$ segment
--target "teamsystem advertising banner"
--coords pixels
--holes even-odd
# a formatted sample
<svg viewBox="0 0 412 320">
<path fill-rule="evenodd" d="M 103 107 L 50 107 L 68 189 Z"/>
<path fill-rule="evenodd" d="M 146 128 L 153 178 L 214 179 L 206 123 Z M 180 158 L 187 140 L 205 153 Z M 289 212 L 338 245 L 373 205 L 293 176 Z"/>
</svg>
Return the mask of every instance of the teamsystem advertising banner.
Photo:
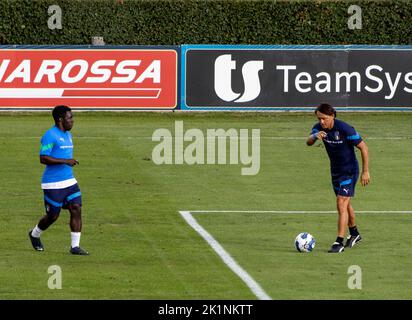
<svg viewBox="0 0 412 320">
<path fill-rule="evenodd" d="M 177 105 L 178 77 L 178 47 L 148 48 L 150 47 L 136 48 L 129 47 L 123 48 L 81 48 L 66 47 L 58 48 L 30 47 L 26 48 L 0 47 L 0 108 L 49 108 L 59 104 L 65 104 L 75 108 L 100 109 L 106 108 L 113 109 L 174 109 Z"/>
<path fill-rule="evenodd" d="M 321 103 L 328 103 L 336 107 L 344 107 L 348 109 L 412 109 L 412 47 L 354 46 L 206 46 L 202 45 L 194 46 L 182 46 L 181 54 L 182 62 L 181 107 L 187 110 L 267 110 L 284 108 L 294 110 L 313 108 Z"/>
<path fill-rule="evenodd" d="M 66 104 L 75 108 L 106 110 L 172 110 L 178 108 L 190 110 L 311 110 L 320 103 L 327 102 L 338 108 L 366 110 L 412 110 L 412 46 L 235 46 L 216 45 L 148 46 L 0 46 L 0 110 L 36 108 L 50 108 L 58 104 Z"/>
</svg>

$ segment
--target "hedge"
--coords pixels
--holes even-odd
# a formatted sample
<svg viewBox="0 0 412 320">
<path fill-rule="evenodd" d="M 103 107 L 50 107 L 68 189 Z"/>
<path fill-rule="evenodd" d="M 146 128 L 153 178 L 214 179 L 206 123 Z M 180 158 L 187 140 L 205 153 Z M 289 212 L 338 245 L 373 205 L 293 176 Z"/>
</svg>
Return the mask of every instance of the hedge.
<svg viewBox="0 0 412 320">
<path fill-rule="evenodd" d="M 412 44 L 412 4 L 408 1 L 278 1 L 269 0 L 262 1 L 164 0 L 154 1 L 132 0 L 3 0 L 0 3 L 0 44 L 34 44 L 38 45 L 61 44 L 91 44 L 91 36 L 102 36 L 106 44 L 119 45 L 175 45 L 188 43 L 193 44 L 401 44 Z M 349 30 L 347 23 L 349 17 L 348 8 L 352 3 L 362 7 L 362 29 Z M 58 5 L 62 10 L 62 29 L 49 30 L 47 22 L 49 18 L 48 9 L 50 5 Z"/>
</svg>

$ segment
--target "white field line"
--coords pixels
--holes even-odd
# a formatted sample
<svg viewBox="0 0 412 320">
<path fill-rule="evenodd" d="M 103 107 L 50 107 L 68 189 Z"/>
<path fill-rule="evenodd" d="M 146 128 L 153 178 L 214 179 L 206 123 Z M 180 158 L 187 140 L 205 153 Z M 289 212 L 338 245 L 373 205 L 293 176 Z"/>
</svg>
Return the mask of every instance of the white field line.
<svg viewBox="0 0 412 320">
<path fill-rule="evenodd" d="M 261 287 L 230 255 L 213 237 L 213 236 L 202 227 L 193 216 L 192 213 L 201 213 L 205 214 L 210 213 L 269 213 L 278 214 L 282 213 L 291 214 L 308 214 L 323 213 L 328 214 L 333 213 L 337 213 L 337 211 L 288 211 L 258 210 L 194 210 L 190 211 L 179 211 L 179 212 L 188 224 L 204 239 L 221 258 L 223 261 L 235 274 L 239 276 L 244 283 L 248 286 L 258 299 L 263 300 L 273 300 Z M 356 213 L 388 214 L 412 214 L 412 211 L 404 210 L 406 211 L 382 210 L 367 210 L 365 211 L 356 211 Z"/>
<path fill-rule="evenodd" d="M 106 140 L 113 139 L 133 139 L 152 140 L 152 137 L 142 136 L 120 136 L 116 137 L 116 136 L 109 137 L 101 136 L 76 136 L 75 139 L 102 139 Z M 263 136 L 258 139 L 273 140 L 306 140 L 308 137 L 283 137 L 267 136 Z M 412 136 L 410 137 L 368 137 L 364 140 L 412 140 Z M 35 136 L 37 137 L 32 136 L 26 137 L 22 136 L 18 137 L 6 136 L 0 136 L 0 139 L 40 139 L 42 136 Z M 236 137 L 240 140 L 244 139 L 253 140 L 253 137 Z M 173 136 L 171 137 L 178 138 L 182 138 L 184 137 Z"/>
<path fill-rule="evenodd" d="M 282 213 L 291 214 L 306 214 L 323 213 L 327 214 L 332 213 L 337 213 L 337 210 L 325 211 L 290 211 L 284 210 L 280 211 L 264 210 L 193 210 L 189 213 L 271 213 L 278 214 Z M 368 210 L 364 211 L 360 210 L 355 210 L 355 213 L 363 213 L 368 214 L 366 213 L 381 214 L 412 214 L 412 211 L 408 211 L 380 210 Z"/>
<path fill-rule="evenodd" d="M 257 298 L 261 300 L 273 300 L 248 273 L 240 266 L 220 244 L 214 239 L 212 235 L 205 230 L 196 220 L 189 211 L 178 211 L 182 216 L 191 227 L 203 237 L 216 253 L 220 256 L 223 261 L 234 273 L 240 277 L 242 281 L 246 284 Z"/>
</svg>

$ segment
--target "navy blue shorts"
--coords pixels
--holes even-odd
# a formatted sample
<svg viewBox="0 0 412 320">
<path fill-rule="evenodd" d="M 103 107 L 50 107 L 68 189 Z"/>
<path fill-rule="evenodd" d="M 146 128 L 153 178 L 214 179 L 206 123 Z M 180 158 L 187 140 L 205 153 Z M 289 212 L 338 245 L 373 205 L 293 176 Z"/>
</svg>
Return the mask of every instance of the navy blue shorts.
<svg viewBox="0 0 412 320">
<path fill-rule="evenodd" d="M 76 184 L 66 188 L 60 189 L 43 189 L 44 195 L 44 202 L 47 215 L 59 215 L 62 208 L 64 209 L 68 209 L 69 204 L 77 204 L 82 205 L 82 199 L 80 189 L 77 183 Z"/>
<path fill-rule="evenodd" d="M 359 172 L 355 172 L 353 173 L 336 175 L 332 174 L 332 183 L 334 191 L 337 197 L 339 195 L 349 197 L 354 197 L 355 193 L 355 187 L 359 176 Z"/>
</svg>

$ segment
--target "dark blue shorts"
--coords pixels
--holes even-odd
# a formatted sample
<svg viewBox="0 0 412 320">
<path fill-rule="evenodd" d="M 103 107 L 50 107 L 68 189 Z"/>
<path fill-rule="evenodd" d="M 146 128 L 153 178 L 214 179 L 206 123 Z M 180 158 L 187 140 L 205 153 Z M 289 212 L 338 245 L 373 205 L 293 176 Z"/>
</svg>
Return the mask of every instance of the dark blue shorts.
<svg viewBox="0 0 412 320">
<path fill-rule="evenodd" d="M 69 204 L 77 204 L 82 205 L 82 199 L 80 189 L 77 183 L 76 184 L 66 188 L 60 189 L 43 189 L 44 195 L 44 202 L 47 215 L 56 215 L 60 214 L 61 209 L 68 209 Z"/>
<path fill-rule="evenodd" d="M 339 195 L 349 197 L 354 197 L 355 193 L 355 187 L 359 176 L 359 172 L 355 172 L 353 173 L 336 175 L 332 174 L 332 183 L 334 191 L 337 197 Z"/>
</svg>

